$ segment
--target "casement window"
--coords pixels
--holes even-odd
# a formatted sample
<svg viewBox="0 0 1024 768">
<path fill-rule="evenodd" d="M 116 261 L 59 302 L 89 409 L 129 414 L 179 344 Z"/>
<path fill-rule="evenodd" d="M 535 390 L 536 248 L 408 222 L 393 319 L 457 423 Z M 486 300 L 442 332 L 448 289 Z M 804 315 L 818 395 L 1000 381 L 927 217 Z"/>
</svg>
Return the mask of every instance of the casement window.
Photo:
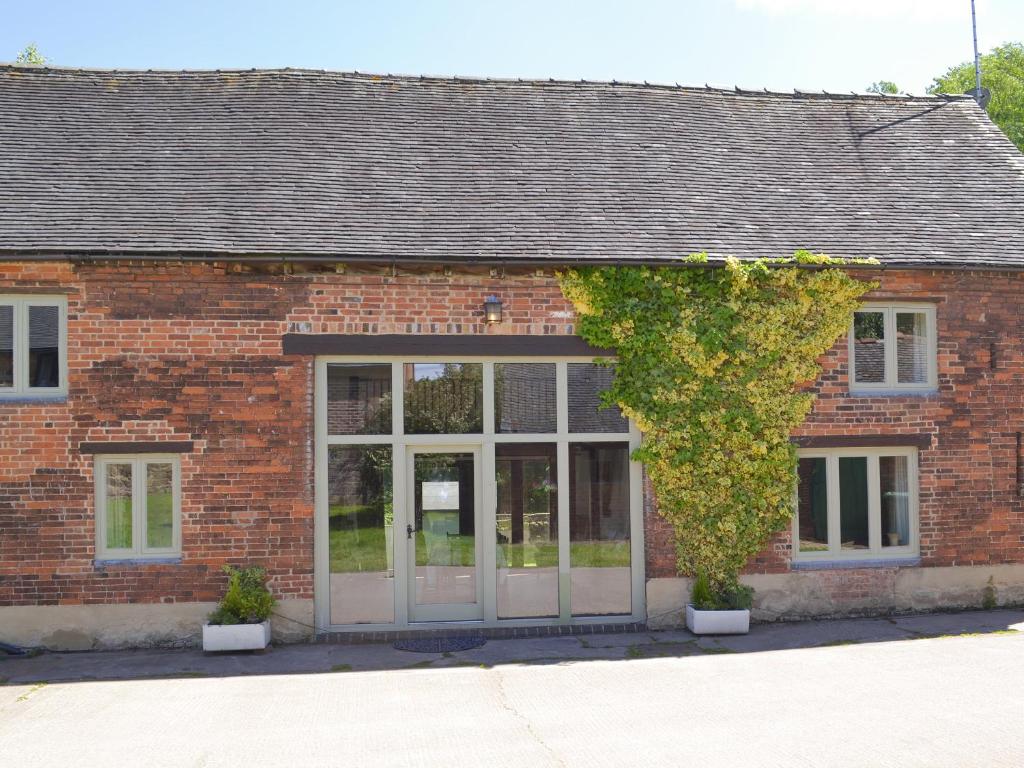
<svg viewBox="0 0 1024 768">
<path fill-rule="evenodd" d="M 180 461 L 178 456 L 147 454 L 118 456 L 97 456 L 95 465 L 96 483 L 96 513 L 97 559 L 137 559 L 173 557 L 181 552 L 180 497 Z"/>
<path fill-rule="evenodd" d="M 849 338 L 850 389 L 854 391 L 909 391 L 934 390 L 937 386 L 935 307 L 909 304 L 868 304 L 855 311 Z"/>
<path fill-rule="evenodd" d="M 914 447 L 879 448 L 807 449 L 799 452 L 796 510 L 793 526 L 793 560 L 832 560 L 915 556 L 918 552 L 918 518 L 917 451 Z"/>
<path fill-rule="evenodd" d="M 0 296 L 0 399 L 62 395 L 66 393 L 66 300 L 62 297 L 27 296 Z"/>
</svg>

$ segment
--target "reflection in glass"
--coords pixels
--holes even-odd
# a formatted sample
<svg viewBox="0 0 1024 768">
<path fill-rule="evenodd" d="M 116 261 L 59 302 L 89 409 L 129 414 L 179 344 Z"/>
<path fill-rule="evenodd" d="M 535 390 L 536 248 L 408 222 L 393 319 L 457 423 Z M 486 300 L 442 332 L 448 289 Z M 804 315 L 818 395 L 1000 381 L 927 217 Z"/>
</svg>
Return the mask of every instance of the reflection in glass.
<svg viewBox="0 0 1024 768">
<path fill-rule="evenodd" d="M 357 364 L 328 364 L 327 369 L 327 410 L 328 432 L 333 435 L 364 434 L 391 434 L 392 428 L 391 364 Z"/>
<path fill-rule="evenodd" d="M 495 446 L 495 457 L 497 496 L 497 612 L 499 618 L 550 617 L 559 615 L 558 584 L 558 546 L 556 470 L 556 447 L 554 443 L 535 444 L 499 444 Z"/>
<path fill-rule="evenodd" d="M 496 363 L 494 367 L 495 373 L 495 430 L 499 433 L 552 433 L 557 430 L 556 411 L 556 367 L 554 363 Z"/>
<path fill-rule="evenodd" d="M 859 383 L 884 383 L 885 375 L 884 312 L 854 312 L 854 361 L 855 381 Z"/>
<path fill-rule="evenodd" d="M 13 363 L 14 359 L 13 350 L 14 331 L 13 324 L 14 313 L 12 305 L 0 305 L 0 387 L 13 387 Z"/>
<path fill-rule="evenodd" d="M 169 463 L 146 463 L 146 547 L 154 549 L 173 547 L 173 466 Z"/>
<path fill-rule="evenodd" d="M 629 503 L 629 449 L 626 443 L 575 443 L 570 445 L 570 533 L 571 605 L 573 615 L 629 614 L 631 609 L 630 526 Z"/>
<path fill-rule="evenodd" d="M 105 489 L 106 517 L 106 548 L 111 550 L 116 549 L 131 549 L 133 545 L 132 514 L 132 464 L 106 464 Z"/>
<path fill-rule="evenodd" d="M 333 445 L 328 448 L 329 559 L 330 581 L 330 619 L 332 624 L 389 623 L 394 622 L 394 567 L 392 471 L 392 449 L 388 446 L 349 446 Z"/>
<path fill-rule="evenodd" d="M 908 546 L 910 541 L 910 513 L 908 460 L 907 456 L 881 456 L 879 460 L 879 472 L 881 503 L 882 547 Z"/>
<path fill-rule="evenodd" d="M 798 523 L 799 551 L 804 552 L 828 551 L 826 458 L 800 458 L 798 464 Z"/>
<path fill-rule="evenodd" d="M 898 384 L 923 384 L 928 382 L 928 360 L 927 315 L 922 312 L 896 312 L 896 347 Z"/>
<path fill-rule="evenodd" d="M 58 387 L 60 382 L 59 353 L 59 308 L 55 306 L 28 306 L 29 337 L 29 387 Z"/>
<path fill-rule="evenodd" d="M 483 399 L 482 374 L 483 367 L 481 363 L 418 363 L 404 365 L 404 424 L 406 434 L 462 434 L 482 432 L 482 403 Z"/>
<path fill-rule="evenodd" d="M 417 605 L 464 603 L 477 603 L 477 590 L 475 520 L 474 457 L 473 453 L 416 453 L 414 457 L 415 601 Z"/>
<path fill-rule="evenodd" d="M 623 433 L 628 432 L 628 421 L 622 416 L 618 407 L 614 405 L 606 408 L 602 407 L 601 394 L 610 387 L 614 374 L 611 368 L 589 363 L 568 363 L 567 368 L 568 406 L 568 424 L 570 432 L 603 432 Z"/>
<path fill-rule="evenodd" d="M 868 530 L 868 500 L 867 457 L 840 457 L 838 461 L 839 465 L 840 525 L 841 549 L 865 549 L 869 547 Z"/>
</svg>

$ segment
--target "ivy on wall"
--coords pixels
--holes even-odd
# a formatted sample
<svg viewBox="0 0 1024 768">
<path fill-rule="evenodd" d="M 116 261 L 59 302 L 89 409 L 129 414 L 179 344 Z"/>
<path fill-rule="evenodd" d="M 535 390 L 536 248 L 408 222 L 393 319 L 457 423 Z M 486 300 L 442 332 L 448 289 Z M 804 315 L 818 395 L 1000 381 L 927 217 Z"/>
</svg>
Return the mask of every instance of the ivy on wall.
<svg viewBox="0 0 1024 768">
<path fill-rule="evenodd" d="M 689 256 L 682 267 L 580 267 L 559 274 L 562 290 L 579 313 L 578 332 L 591 345 L 616 349 L 615 375 L 604 402 L 617 404 L 641 429 L 645 439 L 633 456 L 645 465 L 657 496 L 659 511 L 674 527 L 679 571 L 688 576 L 705 575 L 714 594 L 725 597 L 737 591 L 739 570 L 791 521 L 797 455 L 789 436 L 806 418 L 815 397 L 808 389 L 820 372 L 819 358 L 846 332 L 861 296 L 876 284 L 856 279 L 840 268 L 848 262 L 799 250 L 792 258 L 747 261 L 728 259 L 719 267 L 709 267 L 705 253 Z"/>
</svg>

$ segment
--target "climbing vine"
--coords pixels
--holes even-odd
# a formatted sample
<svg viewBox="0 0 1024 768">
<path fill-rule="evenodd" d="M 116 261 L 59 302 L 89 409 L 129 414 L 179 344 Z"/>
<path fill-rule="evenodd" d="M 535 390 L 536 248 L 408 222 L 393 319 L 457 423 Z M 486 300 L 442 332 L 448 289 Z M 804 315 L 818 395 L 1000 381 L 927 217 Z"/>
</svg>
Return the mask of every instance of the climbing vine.
<svg viewBox="0 0 1024 768">
<path fill-rule="evenodd" d="M 862 295 L 875 286 L 838 268 L 847 262 L 799 250 L 792 258 L 747 261 L 729 260 L 712 268 L 703 253 L 686 258 L 687 267 L 581 267 L 560 274 L 562 290 L 578 311 L 578 332 L 590 344 L 616 351 L 615 374 L 604 402 L 617 404 L 639 427 L 645 438 L 633 457 L 645 464 L 657 497 L 659 511 L 674 527 L 679 570 L 686 575 L 705 575 L 713 593 L 725 601 L 738 590 L 738 573 L 791 519 L 797 454 L 789 436 L 807 416 L 815 396 L 807 390 L 821 370 L 818 360 L 846 330 Z"/>
</svg>

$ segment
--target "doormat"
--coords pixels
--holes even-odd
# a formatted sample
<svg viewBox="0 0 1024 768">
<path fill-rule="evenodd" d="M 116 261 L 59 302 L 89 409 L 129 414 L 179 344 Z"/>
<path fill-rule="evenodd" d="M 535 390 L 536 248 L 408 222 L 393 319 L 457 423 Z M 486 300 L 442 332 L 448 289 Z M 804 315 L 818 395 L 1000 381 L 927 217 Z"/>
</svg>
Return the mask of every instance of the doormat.
<svg viewBox="0 0 1024 768">
<path fill-rule="evenodd" d="M 487 642 L 483 636 L 459 636 L 457 637 L 439 637 L 402 639 L 394 642 L 393 647 L 398 650 L 420 653 L 439 653 L 463 651 L 481 647 Z"/>
</svg>

